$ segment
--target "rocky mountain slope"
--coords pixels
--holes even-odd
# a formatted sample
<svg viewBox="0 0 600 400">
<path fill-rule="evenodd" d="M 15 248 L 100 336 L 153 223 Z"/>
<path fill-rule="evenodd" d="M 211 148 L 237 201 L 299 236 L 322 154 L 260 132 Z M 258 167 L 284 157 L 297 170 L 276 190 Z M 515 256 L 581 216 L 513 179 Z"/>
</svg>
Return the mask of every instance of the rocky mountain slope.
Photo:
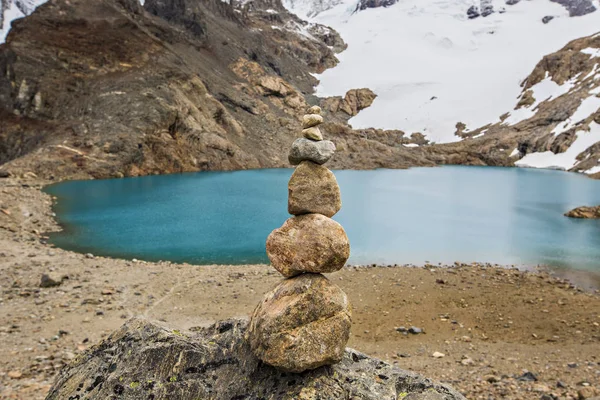
<svg viewBox="0 0 600 400">
<path fill-rule="evenodd" d="M 301 126 L 299 119 L 307 105 L 321 102 L 311 94 L 317 81 L 311 74 L 320 72 L 337 64 L 335 53 L 346 46 L 335 31 L 324 26 L 306 23 L 285 10 L 278 0 L 260 0 L 231 5 L 217 0 L 196 1 L 147 0 L 143 7 L 135 0 L 50 0 L 28 17 L 15 21 L 5 43 L 0 48 L 0 112 L 3 123 L 0 132 L 0 163 L 7 163 L 3 168 L 18 173 L 30 172 L 49 178 L 136 176 L 144 174 L 202 170 L 221 170 L 287 166 L 286 150 Z M 346 129 L 343 120 L 373 102 L 369 91 L 352 91 L 344 98 L 330 99 L 330 137 L 337 139 L 338 151 L 332 165 L 338 168 L 400 167 L 432 164 L 409 154 L 408 149 L 398 144 L 411 140 L 402 137 L 402 132 L 368 130 L 357 132 Z"/>
<path fill-rule="evenodd" d="M 348 348 L 341 363 L 298 374 L 283 373 L 265 364 L 253 356 L 244 337 L 247 323 L 239 320 L 227 320 L 196 332 L 183 332 L 162 327 L 141 319 L 130 321 L 104 341 L 81 356 L 62 372 L 48 395 L 47 400 L 85 397 L 91 399 L 111 398 L 115 395 L 122 399 L 229 399 L 333 399 L 356 398 L 371 400 L 404 398 L 418 400 L 460 400 L 465 398 L 449 387 L 392 366 Z"/>
<path fill-rule="evenodd" d="M 333 168 L 360 168 L 425 166 L 438 164 L 513 165 L 566 169 L 600 177 L 599 116 L 598 38 L 593 34 L 572 41 L 562 49 L 538 59 L 519 79 L 516 95 L 503 79 L 516 72 L 502 67 L 510 64 L 525 68 L 532 54 L 517 62 L 505 55 L 496 72 L 472 75 L 467 86 L 461 81 L 441 99 L 434 87 L 447 90 L 447 82 L 413 84 L 415 79 L 405 68 L 445 70 L 453 65 L 462 68 L 473 60 L 456 56 L 463 50 L 484 55 L 499 51 L 496 46 L 505 41 L 510 21 L 532 20 L 536 27 L 533 36 L 518 39 L 529 46 L 538 43 L 540 31 L 550 35 L 549 42 L 590 29 L 589 22 L 600 15 L 592 9 L 566 2 L 520 4 L 476 3 L 479 16 L 469 19 L 464 9 L 469 3 L 438 3 L 433 7 L 366 1 L 356 5 L 341 30 L 347 33 L 357 19 L 385 9 L 392 15 L 402 12 L 406 18 L 425 24 L 430 16 L 454 19 L 461 27 L 479 20 L 484 24 L 468 27 L 473 48 L 452 45 L 443 51 L 436 47 L 438 62 L 382 62 L 374 74 L 363 68 L 347 80 L 343 72 L 353 72 L 353 46 L 366 52 L 377 50 L 374 59 L 391 54 L 396 47 L 378 48 L 379 32 L 361 44 L 350 34 L 350 48 L 332 28 L 294 16 L 277 0 L 257 0 L 246 2 L 147 0 L 142 7 L 136 0 L 102 0 L 98 2 L 51 0 L 25 19 L 17 20 L 0 52 L 0 165 L 15 174 L 34 173 L 45 178 L 99 178 L 203 170 L 222 170 L 287 166 L 286 151 L 300 127 L 300 117 L 309 105 L 320 104 L 326 113 L 325 132 L 339 148 L 331 164 Z M 386 116 L 373 121 L 375 126 L 387 118 L 422 118 L 429 123 L 452 126 L 443 130 L 442 144 L 433 144 L 433 131 L 365 128 L 354 129 L 348 125 L 386 109 Z M 316 75 L 321 81 L 316 94 L 324 94 L 324 87 L 334 81 L 350 89 L 335 96 L 315 97 Z M 330 20 L 346 6 L 323 2 L 323 10 L 314 19 Z M 547 23 L 530 19 L 543 12 L 548 4 L 564 14 Z M 398 98 L 407 103 L 417 92 L 428 101 L 396 108 Z M 491 4 L 494 12 L 483 17 L 481 10 Z M 557 22 L 573 29 L 563 34 Z M 436 35 L 450 32 L 443 25 Z M 386 71 L 396 71 L 391 82 Z M 385 24 L 370 24 L 375 31 Z M 495 85 L 493 90 L 485 89 L 490 81 Z M 343 51 L 340 65 L 336 53 Z M 474 115 L 480 124 L 471 124 Z"/>
<path fill-rule="evenodd" d="M 522 92 L 513 109 L 501 116 L 501 121 L 470 131 L 459 129 L 457 133 L 463 140 L 456 143 L 428 147 L 429 159 L 439 163 L 464 163 L 502 165 L 559 169 L 585 173 L 596 178 L 600 177 L 600 73 L 598 66 L 600 54 L 600 35 L 593 35 L 572 41 L 559 51 L 545 56 L 523 82 Z"/>
</svg>

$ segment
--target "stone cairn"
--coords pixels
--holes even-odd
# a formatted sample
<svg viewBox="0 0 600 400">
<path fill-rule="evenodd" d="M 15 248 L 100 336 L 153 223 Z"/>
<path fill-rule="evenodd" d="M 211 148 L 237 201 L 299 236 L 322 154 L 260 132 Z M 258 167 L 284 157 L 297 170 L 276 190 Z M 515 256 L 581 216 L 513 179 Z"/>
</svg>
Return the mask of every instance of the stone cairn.
<svg viewBox="0 0 600 400">
<path fill-rule="evenodd" d="M 346 294 L 321 274 L 341 270 L 350 255 L 350 246 L 346 233 L 340 224 L 331 219 L 341 208 L 340 190 L 334 174 L 322 165 L 332 157 L 336 149 L 333 142 L 324 140 L 318 126 L 323 122 L 320 108 L 314 105 L 303 118 L 303 137 L 294 141 L 289 156 L 290 163 L 297 166 L 289 182 L 288 212 L 293 215 L 279 228 L 274 230 L 269 236 L 266 243 L 267 253 L 273 267 L 286 278 L 264 297 L 252 314 L 247 339 L 254 354 L 265 363 L 284 371 L 298 373 L 341 361 L 350 332 L 351 322 L 351 308 Z"/>
</svg>

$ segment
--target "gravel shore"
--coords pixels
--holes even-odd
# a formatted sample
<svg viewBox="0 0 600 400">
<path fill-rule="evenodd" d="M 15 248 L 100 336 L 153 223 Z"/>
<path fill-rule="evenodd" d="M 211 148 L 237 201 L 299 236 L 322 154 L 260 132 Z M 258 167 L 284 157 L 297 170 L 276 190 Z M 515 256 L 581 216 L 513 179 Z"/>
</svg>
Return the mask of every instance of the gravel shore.
<svg viewBox="0 0 600 400">
<path fill-rule="evenodd" d="M 526 271 L 481 264 L 457 264 L 443 268 L 434 266 L 350 266 L 328 276 L 347 293 L 354 307 L 354 321 L 349 346 L 434 379 L 450 384 L 471 399 L 582 399 L 600 396 L 600 296 L 597 290 L 600 280 L 597 275 L 571 274 L 569 280 L 542 270 Z M 184 264 L 137 262 L 79 254 L 58 249 L 46 244 L 46 233 L 59 229 L 52 217 L 51 198 L 39 190 L 45 182 L 0 178 L 0 355 L 0 399 L 42 399 L 61 367 L 135 315 L 166 322 L 183 330 L 231 317 L 247 317 L 266 292 L 282 278 L 267 265 L 223 266 L 199 266 Z"/>
</svg>

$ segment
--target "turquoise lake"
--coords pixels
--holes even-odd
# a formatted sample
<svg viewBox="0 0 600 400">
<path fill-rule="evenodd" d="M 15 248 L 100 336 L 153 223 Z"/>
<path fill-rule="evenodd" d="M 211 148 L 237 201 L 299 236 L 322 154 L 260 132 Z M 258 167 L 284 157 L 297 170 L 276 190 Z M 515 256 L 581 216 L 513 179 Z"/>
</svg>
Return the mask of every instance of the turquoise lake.
<svg viewBox="0 0 600 400">
<path fill-rule="evenodd" d="M 600 182 L 575 174 L 556 171 L 510 168 L 445 166 L 437 168 L 415 168 L 407 170 L 334 171 L 341 188 L 343 208 L 334 218 L 344 226 L 351 241 L 351 264 L 407 264 L 470 262 L 474 261 L 528 266 L 545 265 L 556 267 L 600 271 L 600 221 L 568 219 L 562 214 L 575 206 L 600 204 Z M 45 191 L 59 198 L 55 211 L 65 231 L 51 235 L 51 242 L 62 248 L 99 255 L 156 261 L 163 260 L 201 264 L 233 264 L 266 263 L 265 242 L 267 235 L 287 219 L 287 184 L 293 169 L 272 169 L 230 172 L 208 172 L 95 181 L 72 181 L 49 186 Z"/>
</svg>

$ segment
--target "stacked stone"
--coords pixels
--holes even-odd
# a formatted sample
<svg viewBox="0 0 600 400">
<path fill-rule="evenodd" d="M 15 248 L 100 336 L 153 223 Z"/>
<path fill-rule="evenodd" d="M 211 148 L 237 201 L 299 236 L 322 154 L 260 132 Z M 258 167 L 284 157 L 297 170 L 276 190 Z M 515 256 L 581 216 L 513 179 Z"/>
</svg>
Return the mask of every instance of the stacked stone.
<svg viewBox="0 0 600 400">
<path fill-rule="evenodd" d="M 341 208 L 340 190 L 334 174 L 322 165 L 332 157 L 336 146 L 330 141 L 324 140 L 318 126 L 323 122 L 320 108 L 314 105 L 303 118 L 303 137 L 294 141 L 289 156 L 290 164 L 298 165 L 289 182 L 288 212 L 293 215 L 279 228 L 274 230 L 267 239 L 267 253 L 273 267 L 287 278 L 268 293 L 252 314 L 247 339 L 254 354 L 264 362 L 285 371 L 298 373 L 341 361 L 350 332 L 351 322 L 351 308 L 346 294 L 322 274 L 340 270 L 345 264 L 351 252 L 346 233 L 340 224 L 331 219 Z"/>
</svg>

